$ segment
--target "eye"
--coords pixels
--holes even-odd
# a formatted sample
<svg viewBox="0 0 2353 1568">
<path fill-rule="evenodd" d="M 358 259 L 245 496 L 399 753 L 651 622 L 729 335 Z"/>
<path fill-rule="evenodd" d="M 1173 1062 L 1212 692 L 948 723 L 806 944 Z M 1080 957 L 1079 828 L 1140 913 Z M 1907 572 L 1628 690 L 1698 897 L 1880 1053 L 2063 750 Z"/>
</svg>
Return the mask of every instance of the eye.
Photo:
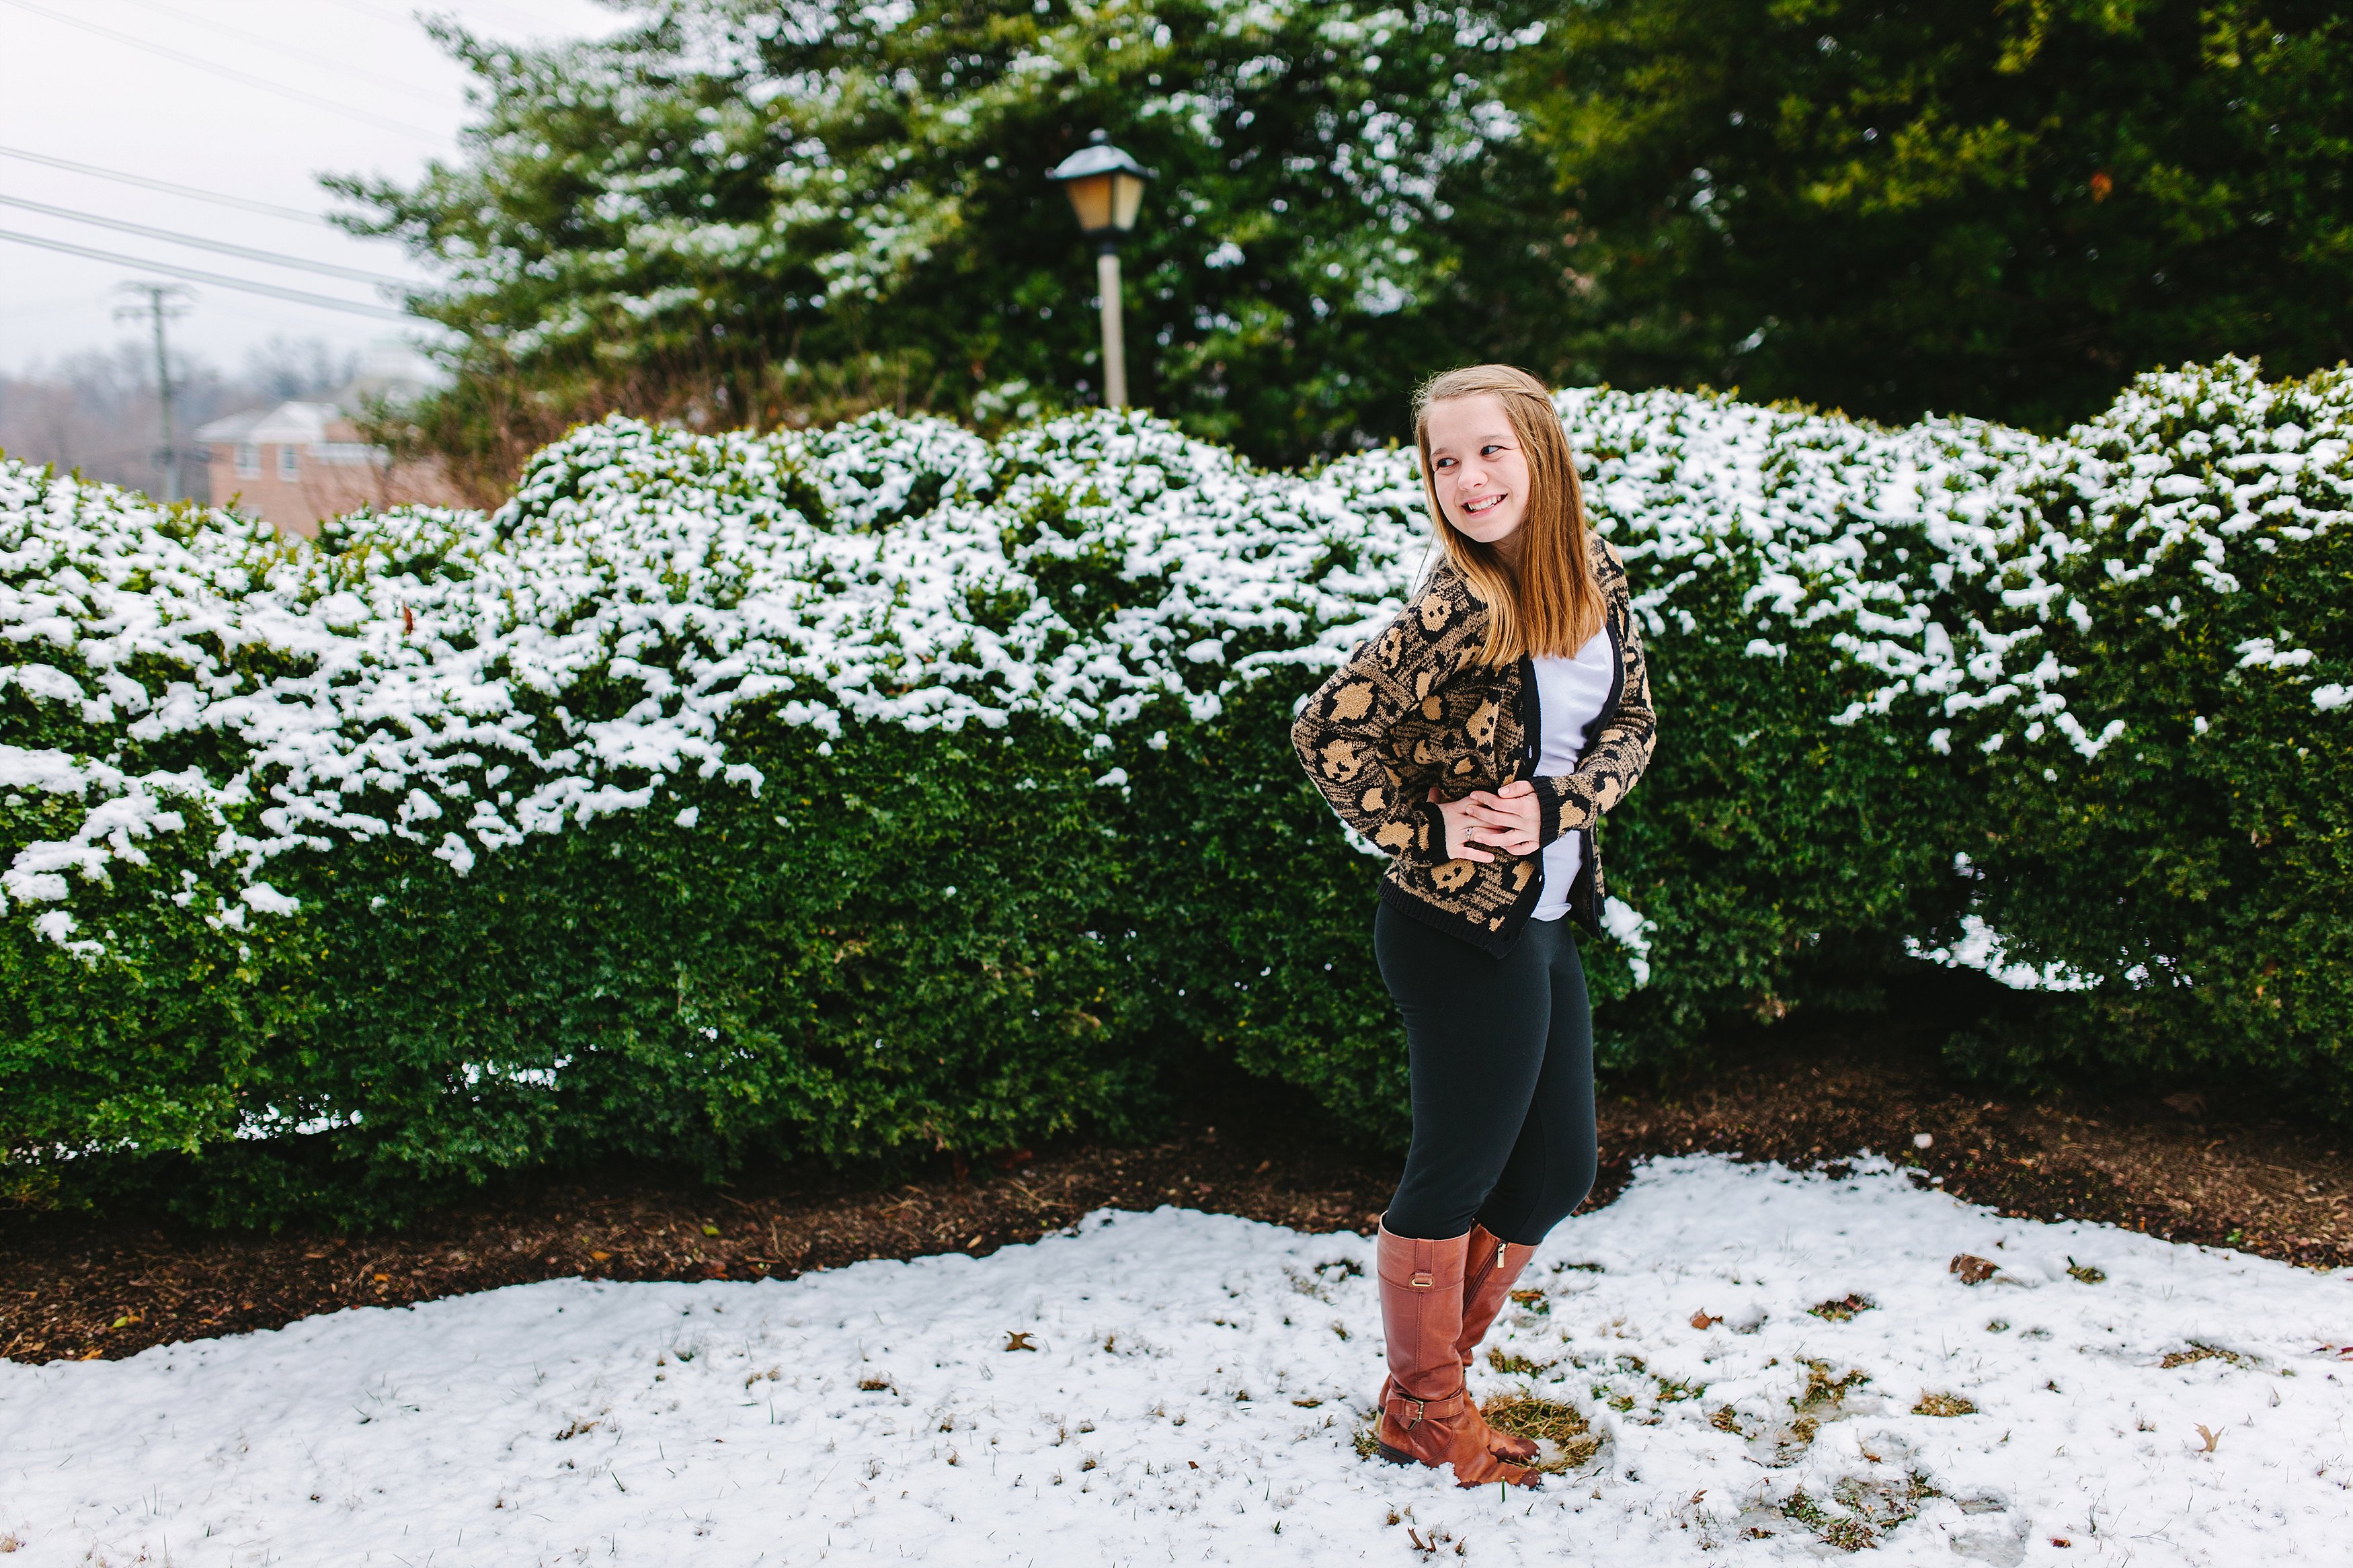
<svg viewBox="0 0 2353 1568">
<path fill-rule="evenodd" d="M 1490 443 L 1481 447 L 1481 455 L 1484 457 L 1489 456 L 1504 448 L 1498 443 Z"/>
<path fill-rule="evenodd" d="M 1450 458 L 1439 458 L 1434 464 L 1434 468 L 1442 469 L 1454 466 L 1455 460 Z"/>
</svg>

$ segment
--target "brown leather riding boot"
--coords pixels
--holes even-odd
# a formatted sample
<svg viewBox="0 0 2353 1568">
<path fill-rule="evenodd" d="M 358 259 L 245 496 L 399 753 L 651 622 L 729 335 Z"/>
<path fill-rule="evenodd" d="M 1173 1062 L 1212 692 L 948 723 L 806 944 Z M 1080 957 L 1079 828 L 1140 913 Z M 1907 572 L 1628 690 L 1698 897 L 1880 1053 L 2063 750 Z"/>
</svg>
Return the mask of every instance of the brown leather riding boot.
<svg viewBox="0 0 2353 1568">
<path fill-rule="evenodd" d="M 1377 1267 L 1389 1376 L 1376 1429 L 1380 1453 L 1390 1462 L 1453 1467 L 1458 1484 L 1466 1487 L 1500 1482 L 1535 1486 L 1541 1479 L 1537 1472 L 1492 1451 L 1497 1438 L 1468 1397 L 1456 1343 L 1461 1331 L 1466 1236 L 1436 1241 L 1399 1237 L 1382 1226 L 1377 1237 Z"/>
<path fill-rule="evenodd" d="M 1534 1253 L 1533 1247 L 1506 1243 L 1482 1226 L 1474 1224 L 1467 1243 L 1461 1324 L 1456 1345 L 1461 1363 L 1467 1371 L 1473 1363 L 1476 1348 L 1509 1298 L 1510 1291 Z M 1505 1457 L 1522 1463 L 1533 1462 L 1538 1456 L 1538 1447 L 1532 1439 L 1493 1431 L 1490 1446 Z"/>
</svg>

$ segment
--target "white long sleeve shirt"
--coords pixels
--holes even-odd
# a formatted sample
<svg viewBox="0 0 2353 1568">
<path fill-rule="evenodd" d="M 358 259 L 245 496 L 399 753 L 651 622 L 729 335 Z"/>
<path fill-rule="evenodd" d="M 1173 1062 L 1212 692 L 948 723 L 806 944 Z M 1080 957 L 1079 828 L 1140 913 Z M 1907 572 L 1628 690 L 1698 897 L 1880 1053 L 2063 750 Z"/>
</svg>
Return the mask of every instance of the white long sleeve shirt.
<svg viewBox="0 0 2353 1568">
<path fill-rule="evenodd" d="M 1616 675 L 1613 646 L 1606 629 L 1597 633 L 1570 658 L 1532 658 L 1539 708 L 1539 752 L 1535 771 L 1539 776 L 1555 777 L 1572 773 L 1588 740 L 1588 731 L 1608 700 Z M 1543 889 L 1532 919 L 1556 921 L 1567 913 L 1569 892 L 1581 868 L 1583 833 L 1564 833 L 1542 850 Z"/>
</svg>

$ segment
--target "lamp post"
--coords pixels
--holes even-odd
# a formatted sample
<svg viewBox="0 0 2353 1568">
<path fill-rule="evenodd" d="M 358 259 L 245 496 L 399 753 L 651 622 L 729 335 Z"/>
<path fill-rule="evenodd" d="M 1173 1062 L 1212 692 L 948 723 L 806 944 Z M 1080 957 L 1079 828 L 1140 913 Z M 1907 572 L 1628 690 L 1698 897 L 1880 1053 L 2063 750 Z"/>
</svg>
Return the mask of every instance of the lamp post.
<svg viewBox="0 0 2353 1568">
<path fill-rule="evenodd" d="M 1106 405 L 1113 408 L 1127 406 L 1118 239 L 1134 226 L 1146 182 L 1154 174 L 1108 142 L 1105 131 L 1093 131 L 1089 144 L 1064 160 L 1046 176 L 1064 187 L 1084 237 L 1098 241 L 1098 268 Z"/>
</svg>

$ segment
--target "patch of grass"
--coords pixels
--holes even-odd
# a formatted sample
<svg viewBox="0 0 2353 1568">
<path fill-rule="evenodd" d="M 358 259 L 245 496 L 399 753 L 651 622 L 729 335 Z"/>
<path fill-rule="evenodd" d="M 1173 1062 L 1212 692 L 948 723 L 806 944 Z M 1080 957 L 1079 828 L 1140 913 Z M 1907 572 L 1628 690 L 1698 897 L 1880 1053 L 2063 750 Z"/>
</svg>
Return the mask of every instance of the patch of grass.
<svg viewBox="0 0 2353 1568">
<path fill-rule="evenodd" d="M 2077 1264 L 2070 1255 L 2066 1273 L 2085 1285 L 2094 1285 L 2105 1282 L 2107 1278 L 2104 1270 L 2093 1266 Z"/>
<path fill-rule="evenodd" d="M 1770 1439 L 1773 1458 L 1764 1461 L 1771 1468 L 1780 1468 L 1798 1462 L 1814 1441 L 1823 1421 L 1842 1415 L 1843 1401 L 1851 1391 L 1872 1381 L 1870 1374 L 1854 1368 L 1833 1377 L 1829 1362 L 1809 1358 L 1801 1362 L 1807 1371 L 1807 1382 L 1800 1393 L 1787 1401 L 1794 1415 L 1786 1425 L 1773 1425 L 1758 1434 L 1759 1440 Z M 1736 1426 L 1722 1429 L 1737 1431 Z"/>
<path fill-rule="evenodd" d="M 1799 1489 L 1779 1509 L 1785 1516 L 1808 1529 L 1826 1543 L 1851 1553 L 1874 1546 L 1877 1534 L 1865 1521 L 1831 1513 Z"/>
<path fill-rule="evenodd" d="M 2199 1342 L 2192 1342 L 2189 1350 L 2167 1352 L 2160 1360 L 2160 1367 L 2168 1370 L 2211 1359 L 2220 1359 L 2233 1366 L 2242 1367 L 2247 1364 L 2246 1359 L 2239 1353 Z"/>
<path fill-rule="evenodd" d="M 1843 1298 L 1824 1301 L 1808 1310 L 1810 1314 L 1827 1321 L 1842 1322 L 1851 1321 L 1858 1314 L 1876 1308 L 1876 1302 L 1867 1296 L 1858 1293 L 1851 1293 Z"/>
<path fill-rule="evenodd" d="M 1736 1413 L 1731 1405 L 1725 1404 L 1709 1414 L 1708 1425 L 1716 1430 L 1744 1438 L 1748 1435 L 1740 1428 Z"/>
<path fill-rule="evenodd" d="M 857 1386 L 860 1392 L 898 1392 L 887 1377 L 870 1375 L 860 1380 Z"/>
<path fill-rule="evenodd" d="M 1850 1391 L 1872 1382 L 1870 1375 L 1859 1369 L 1851 1369 L 1838 1378 L 1831 1377 L 1829 1362 L 1806 1357 L 1801 1363 L 1808 1369 L 1807 1384 L 1802 1393 L 1789 1402 L 1800 1413 L 1840 1406 Z"/>
<path fill-rule="evenodd" d="M 1520 1289 L 1510 1292 L 1510 1299 L 1514 1304 L 1535 1315 L 1548 1315 L 1549 1304 L 1541 1289 Z"/>
<path fill-rule="evenodd" d="M 1555 1457 L 1535 1466 L 1546 1473 L 1558 1474 L 1583 1465 L 1599 1450 L 1601 1436 L 1591 1432 L 1588 1420 L 1570 1405 L 1529 1394 L 1503 1394 L 1482 1407 L 1482 1415 L 1495 1430 L 1555 1446 Z"/>
<path fill-rule="evenodd" d="M 1798 1489 L 1776 1510 L 1830 1546 L 1850 1553 L 1875 1547 L 1899 1526 L 1916 1516 L 1924 1500 L 1943 1494 L 1924 1472 L 1914 1469 L 1900 1479 L 1843 1478 L 1832 1486 L 1831 1497 L 1838 1511 Z"/>
<path fill-rule="evenodd" d="M 1491 1368 L 1499 1373 L 1516 1375 L 1537 1376 L 1556 1366 L 1557 1362 L 1536 1363 L 1524 1356 L 1506 1352 L 1499 1347 L 1490 1349 L 1487 1360 Z"/>
<path fill-rule="evenodd" d="M 1653 1375 L 1657 1387 L 1656 1402 L 1662 1404 L 1680 1402 L 1697 1399 L 1703 1395 L 1706 1387 L 1705 1384 Z"/>
<path fill-rule="evenodd" d="M 1599 1274 L 1606 1271 L 1604 1266 L 1597 1262 L 1565 1262 L 1554 1265 L 1554 1272 L 1559 1272 L 1574 1270 Z"/>
<path fill-rule="evenodd" d="M 1977 1413 L 1977 1405 L 1965 1396 L 1945 1393 L 1925 1391 L 1910 1411 L 1915 1415 L 1941 1417 L 1957 1417 Z"/>
<path fill-rule="evenodd" d="M 1775 1451 L 1773 1464 L 1777 1468 L 1794 1463 L 1812 1443 L 1819 1432 L 1820 1423 L 1813 1415 L 1802 1415 L 1774 1434 Z"/>
<path fill-rule="evenodd" d="M 1316 1265 L 1307 1272 L 1286 1268 L 1292 1288 L 1297 1292 L 1328 1303 L 1332 1301 L 1331 1289 L 1345 1280 L 1363 1277 L 1363 1266 L 1353 1259 L 1342 1258 Z"/>
<path fill-rule="evenodd" d="M 1352 1434 L 1352 1445 L 1356 1455 L 1361 1460 L 1370 1460 L 1376 1458 L 1378 1450 L 1377 1425 L 1379 1417 L 1376 1411 L 1358 1424 Z"/>
<path fill-rule="evenodd" d="M 1924 1500 L 1943 1494 L 1924 1472 L 1915 1469 L 1899 1480 L 1853 1477 L 1842 1479 L 1832 1487 L 1833 1499 L 1849 1511 L 1872 1524 L 1883 1535 L 1915 1517 Z"/>
</svg>

